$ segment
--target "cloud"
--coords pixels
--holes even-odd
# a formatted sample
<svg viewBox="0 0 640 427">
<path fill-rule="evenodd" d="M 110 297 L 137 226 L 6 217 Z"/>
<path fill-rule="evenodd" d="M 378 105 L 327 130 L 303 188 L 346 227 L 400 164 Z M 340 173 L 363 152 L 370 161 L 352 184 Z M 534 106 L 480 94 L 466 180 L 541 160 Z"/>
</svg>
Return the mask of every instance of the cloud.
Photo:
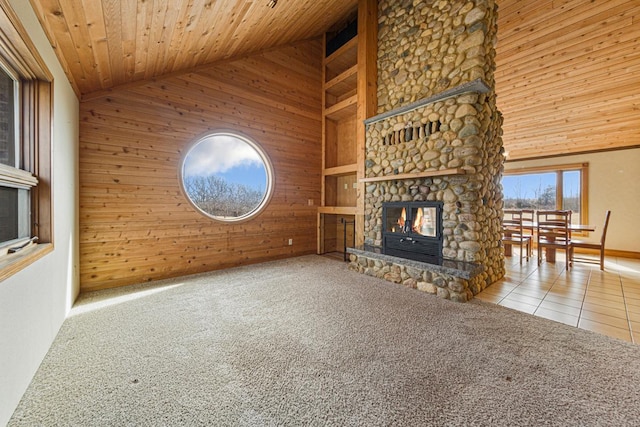
<svg viewBox="0 0 640 427">
<path fill-rule="evenodd" d="M 224 135 L 215 135 L 201 140 L 188 154 L 184 163 L 184 176 L 186 177 L 198 175 L 203 176 L 214 174 L 224 173 L 236 167 L 254 165 L 262 165 L 263 161 L 258 153 L 251 145 L 240 139 L 232 136 Z"/>
</svg>

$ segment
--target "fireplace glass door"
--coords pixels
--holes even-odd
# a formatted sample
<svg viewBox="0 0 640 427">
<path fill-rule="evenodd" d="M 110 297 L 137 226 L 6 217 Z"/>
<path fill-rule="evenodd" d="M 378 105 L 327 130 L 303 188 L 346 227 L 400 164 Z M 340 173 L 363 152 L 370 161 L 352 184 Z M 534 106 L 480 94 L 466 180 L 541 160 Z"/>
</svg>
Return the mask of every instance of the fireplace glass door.
<svg viewBox="0 0 640 427">
<path fill-rule="evenodd" d="M 406 234 L 410 229 L 406 229 L 407 223 L 407 214 L 406 207 L 387 207 L 386 218 L 385 230 L 389 232 L 396 233 L 401 233 Z"/>
<path fill-rule="evenodd" d="M 415 208 L 411 208 L 412 228 L 412 232 L 425 237 L 437 237 L 437 216 L 436 207 L 419 207 Z"/>
<path fill-rule="evenodd" d="M 434 206 L 422 206 L 418 207 L 404 206 L 388 206 L 386 213 L 386 219 L 385 230 L 392 233 L 411 234 L 415 234 L 427 237 L 437 237 L 437 208 Z"/>
</svg>

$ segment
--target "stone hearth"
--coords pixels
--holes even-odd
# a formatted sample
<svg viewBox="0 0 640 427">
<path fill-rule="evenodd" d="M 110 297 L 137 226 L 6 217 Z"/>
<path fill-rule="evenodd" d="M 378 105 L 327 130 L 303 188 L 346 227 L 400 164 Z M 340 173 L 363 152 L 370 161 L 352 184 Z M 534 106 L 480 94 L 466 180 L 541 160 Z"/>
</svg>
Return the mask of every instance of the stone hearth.
<svg viewBox="0 0 640 427">
<path fill-rule="evenodd" d="M 382 247 L 366 245 L 361 248 L 347 248 L 350 255 L 350 268 L 361 273 L 380 278 L 433 294 L 446 299 L 450 299 L 464 303 L 474 295 L 469 295 L 469 290 L 477 286 L 476 282 L 483 271 L 482 265 L 452 260 L 442 259 L 437 262 L 430 261 L 428 262 L 386 255 L 382 253 Z"/>
</svg>

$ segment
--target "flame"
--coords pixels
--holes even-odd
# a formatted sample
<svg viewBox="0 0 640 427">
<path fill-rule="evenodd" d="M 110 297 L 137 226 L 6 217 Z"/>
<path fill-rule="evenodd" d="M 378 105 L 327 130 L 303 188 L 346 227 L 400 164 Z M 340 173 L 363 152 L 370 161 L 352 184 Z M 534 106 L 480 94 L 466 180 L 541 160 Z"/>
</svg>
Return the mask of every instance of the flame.
<svg viewBox="0 0 640 427">
<path fill-rule="evenodd" d="M 401 231 L 404 231 L 404 227 L 406 220 L 406 210 L 407 209 L 403 208 L 401 213 L 401 217 L 399 219 L 398 217 L 397 223 L 400 227 Z"/>
<path fill-rule="evenodd" d="M 423 219 L 423 209 L 417 209 L 416 217 L 415 218 L 412 226 L 412 230 L 417 233 L 420 233 L 421 231 Z"/>
</svg>

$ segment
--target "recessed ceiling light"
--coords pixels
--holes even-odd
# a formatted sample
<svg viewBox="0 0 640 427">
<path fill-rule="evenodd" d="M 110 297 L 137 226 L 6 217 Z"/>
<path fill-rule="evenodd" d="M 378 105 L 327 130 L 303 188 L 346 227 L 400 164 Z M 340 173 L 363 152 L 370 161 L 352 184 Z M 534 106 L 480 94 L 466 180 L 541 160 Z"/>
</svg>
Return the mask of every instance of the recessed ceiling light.
<svg viewBox="0 0 640 427">
<path fill-rule="evenodd" d="M 277 5 L 277 0 L 269 0 L 268 5 L 268 7 L 273 8 Z"/>
</svg>

